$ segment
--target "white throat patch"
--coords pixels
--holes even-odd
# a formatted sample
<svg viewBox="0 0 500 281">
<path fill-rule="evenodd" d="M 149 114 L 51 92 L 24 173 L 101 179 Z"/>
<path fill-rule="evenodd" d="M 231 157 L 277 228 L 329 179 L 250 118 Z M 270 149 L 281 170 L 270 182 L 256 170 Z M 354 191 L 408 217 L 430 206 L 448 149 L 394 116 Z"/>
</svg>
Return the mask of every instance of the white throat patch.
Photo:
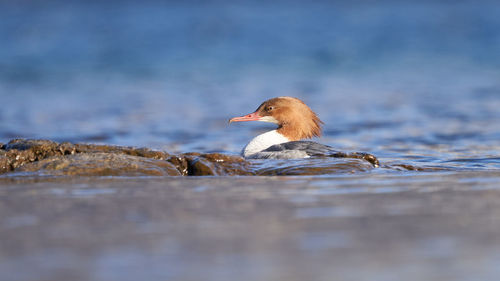
<svg viewBox="0 0 500 281">
<path fill-rule="evenodd" d="M 248 143 L 244 148 L 241 154 L 246 158 L 250 157 L 251 155 L 266 149 L 273 145 L 278 144 L 289 142 L 290 140 L 284 136 L 277 132 L 277 130 L 273 130 L 257 136 Z"/>
<path fill-rule="evenodd" d="M 277 124 L 279 123 L 278 120 L 271 116 L 263 116 L 265 117 L 261 117 L 258 121 L 267 122 Z"/>
</svg>

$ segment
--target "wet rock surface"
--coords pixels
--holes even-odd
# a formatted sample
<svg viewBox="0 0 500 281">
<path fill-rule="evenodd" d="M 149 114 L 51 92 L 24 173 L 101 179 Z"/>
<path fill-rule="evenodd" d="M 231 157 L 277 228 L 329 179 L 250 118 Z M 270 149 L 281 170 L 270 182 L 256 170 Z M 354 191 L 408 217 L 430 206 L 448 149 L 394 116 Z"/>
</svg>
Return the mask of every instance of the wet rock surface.
<svg viewBox="0 0 500 281">
<path fill-rule="evenodd" d="M 9 158 L 4 154 L 6 154 L 5 151 L 1 151 L 0 149 L 0 174 L 10 171 Z"/>
<path fill-rule="evenodd" d="M 103 153 L 83 153 L 71 155 L 63 157 L 52 157 L 39 161 L 29 163 L 20 167 L 16 171 L 21 173 L 28 172 L 35 172 L 42 175 L 47 175 L 60 176 L 64 175 L 75 176 L 143 176 L 147 175 L 152 176 L 177 176 L 181 175 L 174 165 L 166 161 L 159 160 L 121 154 Z"/>
<path fill-rule="evenodd" d="M 349 158 L 365 160 L 371 164 L 375 167 L 379 167 L 380 163 L 378 159 L 373 155 L 366 153 L 355 152 L 349 153 L 341 152 L 337 152 L 334 154 L 330 155 L 330 157 L 339 158 Z"/>
<path fill-rule="evenodd" d="M 209 175 L 251 175 L 255 173 L 252 171 L 250 163 L 246 161 L 241 157 L 237 156 L 226 155 L 218 153 L 212 153 L 210 154 L 201 154 L 197 156 L 185 156 L 188 163 L 188 175 L 198 176 Z"/>
<path fill-rule="evenodd" d="M 56 176 L 63 175 L 108 176 L 144 176 L 181 175 L 174 165 L 163 160 L 170 156 L 167 153 L 141 148 L 85 144 L 59 143 L 47 140 L 35 140 L 15 139 L 4 145 L 0 151 L 0 173 L 12 172 L 33 175 L 52 175 Z"/>
<path fill-rule="evenodd" d="M 344 173 L 363 172 L 371 170 L 375 167 L 370 163 L 361 159 L 339 158 L 319 158 L 315 159 L 308 159 L 306 166 L 302 160 L 295 161 L 291 160 L 287 160 L 287 163 L 282 163 L 282 165 L 266 165 L 263 160 L 263 166 L 268 166 L 257 169 L 256 174 L 265 176 L 286 175 L 323 175 L 339 173 Z"/>
<path fill-rule="evenodd" d="M 11 173 L 15 175 L 90 176 L 212 176 L 235 175 L 315 175 L 350 172 L 357 172 L 367 171 L 379 166 L 378 159 L 371 154 L 361 153 L 348 153 L 340 152 L 329 157 L 282 161 L 248 161 L 239 156 L 216 153 L 188 153 L 173 155 L 163 151 L 157 151 L 146 148 L 88 144 L 59 143 L 48 140 L 37 140 L 15 139 L 4 145 L 0 145 L 0 174 Z"/>
</svg>

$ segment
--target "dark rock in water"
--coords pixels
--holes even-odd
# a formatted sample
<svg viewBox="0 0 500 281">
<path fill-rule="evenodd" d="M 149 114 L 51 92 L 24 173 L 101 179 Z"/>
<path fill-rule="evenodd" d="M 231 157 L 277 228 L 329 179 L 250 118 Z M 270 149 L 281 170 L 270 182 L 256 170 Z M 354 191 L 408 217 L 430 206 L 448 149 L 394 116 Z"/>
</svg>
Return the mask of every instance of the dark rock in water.
<svg viewBox="0 0 500 281">
<path fill-rule="evenodd" d="M 172 156 L 166 160 L 171 163 L 185 176 L 211 176 L 234 175 L 250 175 L 255 174 L 250 170 L 251 166 L 249 162 L 245 161 L 245 159 L 239 156 L 235 156 L 216 153 L 201 154 L 199 153 L 186 153 L 178 156 Z"/>
<path fill-rule="evenodd" d="M 188 159 L 189 166 L 188 171 L 188 175 L 201 176 L 212 176 L 216 175 L 214 164 L 208 161 L 207 161 L 200 157 L 198 157 L 194 159 Z"/>
<path fill-rule="evenodd" d="M 380 164 L 377 158 L 373 155 L 368 153 L 358 152 L 347 153 L 343 152 L 336 152 L 328 156 L 331 156 L 329 157 L 342 158 L 346 158 L 361 159 L 366 161 L 370 163 L 375 167 L 379 167 L 381 165 Z"/>
<path fill-rule="evenodd" d="M 9 172 L 20 173 L 24 175 L 87 176 L 213 176 L 236 175 L 318 175 L 369 170 L 379 166 L 378 160 L 372 155 L 364 153 L 349 153 L 339 152 L 328 157 L 278 161 L 274 160 L 248 161 L 239 156 L 211 153 L 206 154 L 194 153 L 188 153 L 177 155 L 172 155 L 162 151 L 156 151 L 145 148 L 87 144 L 59 143 L 47 140 L 33 140 L 15 139 L 0 147 L 0 174 Z"/>
<path fill-rule="evenodd" d="M 60 144 L 52 141 L 44 140 L 33 140 L 15 139 L 4 145 L 4 150 L 6 151 L 6 155 L 9 160 L 10 171 L 28 163 L 41 160 L 51 156 L 71 154 L 75 154 L 74 145 L 67 143 Z"/>
<path fill-rule="evenodd" d="M 256 174 L 259 175 L 271 176 L 278 175 L 323 175 L 343 173 L 362 172 L 372 170 L 374 165 L 362 159 L 350 159 L 332 158 L 328 157 L 326 158 L 312 158 L 293 160 L 286 160 L 287 162 L 278 161 L 266 168 L 267 164 L 263 164 L 264 167 L 256 167 Z"/>
<path fill-rule="evenodd" d="M 181 175 L 186 176 L 188 175 L 188 165 L 189 167 L 188 161 L 185 157 L 179 156 L 172 156 L 167 159 L 167 161 L 175 166 L 176 168 L 181 174 Z"/>
<path fill-rule="evenodd" d="M 180 175 L 181 173 L 172 164 L 162 160 L 167 159 L 170 155 L 164 152 L 141 148 L 102 145 L 84 144 L 59 143 L 47 140 L 35 140 L 15 139 L 4 145 L 0 151 L 0 173 L 12 171 L 25 171 L 34 172 L 36 168 L 43 169 L 45 173 L 57 175 L 62 174 L 109 175 Z M 107 164 L 114 165 L 108 174 L 105 173 Z M 81 161 L 81 172 L 77 172 L 78 161 Z M 131 161 L 130 166 L 120 163 L 120 161 Z M 72 155 L 87 155 L 86 159 L 84 156 L 77 157 L 69 157 Z M 151 162 L 152 158 L 160 161 L 156 163 Z M 23 167 L 31 163 L 35 163 L 27 168 Z M 92 162 L 94 165 L 95 170 L 91 171 Z M 136 164 L 136 172 L 132 167 Z M 122 157 L 121 156 L 128 156 L 132 156 L 132 158 Z M 60 167 L 67 167 L 61 170 Z M 158 171 L 156 166 L 160 167 Z M 50 170 L 58 172 L 49 172 Z"/>
<path fill-rule="evenodd" d="M 397 163 L 399 164 L 393 164 L 385 166 L 385 168 L 389 168 L 394 170 L 405 171 L 420 171 L 424 172 L 424 171 L 428 172 L 447 171 L 453 170 L 453 168 L 444 166 L 440 167 L 434 166 L 417 166 L 406 164 L 401 164 Z"/>
<path fill-rule="evenodd" d="M 99 153 L 78 154 L 61 157 L 51 157 L 43 160 L 30 163 L 16 169 L 16 172 L 37 172 L 38 174 L 59 176 L 63 175 L 78 176 L 180 176 L 181 174 L 174 165 L 166 161 L 122 154 L 106 153 L 99 152 Z"/>
<path fill-rule="evenodd" d="M 170 154 L 160 151 L 155 151 L 150 149 L 144 148 L 139 148 L 119 146 L 100 145 L 86 144 L 75 144 L 75 149 L 77 153 L 92 153 L 103 152 L 108 153 L 123 154 L 142 157 L 155 159 L 164 160 L 170 157 Z"/>
<path fill-rule="evenodd" d="M 8 151 L 9 150 L 22 150 L 20 151 L 31 149 L 36 149 L 42 151 L 50 151 L 54 149 L 58 144 L 58 143 L 52 141 L 46 140 L 32 140 L 18 139 L 14 139 L 5 145 L 4 149 Z"/>
<path fill-rule="evenodd" d="M 7 172 L 11 170 L 9 162 L 9 158 L 5 155 L 5 151 L 0 150 L 0 174 Z"/>
<path fill-rule="evenodd" d="M 249 163 L 245 161 L 243 157 L 226 155 L 218 153 L 211 153 L 209 154 L 202 154 L 198 156 L 187 156 L 186 158 L 188 165 L 188 175 L 198 176 L 215 175 L 250 175 L 254 174 L 250 169 Z"/>
</svg>

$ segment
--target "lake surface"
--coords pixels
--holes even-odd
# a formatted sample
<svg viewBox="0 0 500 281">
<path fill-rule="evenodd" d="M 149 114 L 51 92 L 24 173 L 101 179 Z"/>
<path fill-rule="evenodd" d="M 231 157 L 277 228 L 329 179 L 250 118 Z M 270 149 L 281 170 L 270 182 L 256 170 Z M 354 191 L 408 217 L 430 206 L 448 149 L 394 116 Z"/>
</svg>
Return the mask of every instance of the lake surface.
<svg viewBox="0 0 500 281">
<path fill-rule="evenodd" d="M 303 99 L 324 121 L 324 136 L 317 141 L 344 151 L 362 151 L 375 154 L 383 165 L 409 165 L 436 170 L 432 173 L 386 168 L 351 174 L 343 172 L 313 177 L 111 178 L 30 178 L 5 177 L 0 180 L 0 270 L 3 280 L 333 280 L 402 280 L 460 280 L 497 280 L 500 273 L 499 225 L 500 163 L 500 5 L 495 1 L 341 1 L 308 3 L 297 1 L 230 1 L 173 1 L 169 2 L 95 1 L 3 1 L 0 5 L 0 143 L 16 138 L 44 138 L 52 140 L 146 147 L 173 152 L 219 152 L 236 155 L 252 137 L 274 127 L 261 123 L 227 124 L 228 118 L 253 112 L 262 101 L 275 96 L 289 95 Z"/>
<path fill-rule="evenodd" d="M 498 186 L 500 172 L 470 172 L 452 173 L 369 174 L 322 177 L 232 177 L 152 178 L 34 179 L 0 180 L 0 270 L 4 280 L 295 280 L 497 280 L 500 273 L 500 190 Z"/>
</svg>

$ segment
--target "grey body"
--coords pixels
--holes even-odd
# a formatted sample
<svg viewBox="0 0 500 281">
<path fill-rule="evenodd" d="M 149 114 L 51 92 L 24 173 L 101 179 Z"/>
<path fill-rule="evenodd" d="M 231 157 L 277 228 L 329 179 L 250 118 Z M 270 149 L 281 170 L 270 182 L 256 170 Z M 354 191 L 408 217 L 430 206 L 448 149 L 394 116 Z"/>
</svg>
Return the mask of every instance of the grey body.
<svg viewBox="0 0 500 281">
<path fill-rule="evenodd" d="M 273 145 L 262 151 L 253 154 L 248 158 L 259 159 L 289 159 L 306 158 L 314 156 L 333 156 L 339 152 L 333 149 L 332 147 L 314 142 L 310 141 L 292 141 L 289 142 Z"/>
</svg>

